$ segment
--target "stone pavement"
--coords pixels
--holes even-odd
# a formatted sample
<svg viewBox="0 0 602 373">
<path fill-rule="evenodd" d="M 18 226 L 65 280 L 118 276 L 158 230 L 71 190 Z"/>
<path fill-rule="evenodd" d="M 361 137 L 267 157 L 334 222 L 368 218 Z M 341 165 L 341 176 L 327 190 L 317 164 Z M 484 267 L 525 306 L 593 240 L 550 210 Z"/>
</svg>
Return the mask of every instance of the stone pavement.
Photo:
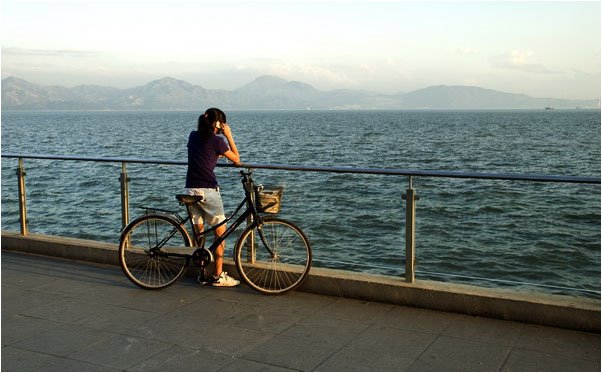
<svg viewBox="0 0 602 373">
<path fill-rule="evenodd" d="M 126 279 L 119 268 L 88 263 L 2 252 L 2 334 L 1 371 L 377 371 L 600 371 L 600 335 L 590 333 L 413 308 L 295 292 L 275 297 L 260 295 L 243 286 L 233 289 L 202 288 L 186 277 L 170 288 L 159 291 L 139 290 Z"/>
</svg>

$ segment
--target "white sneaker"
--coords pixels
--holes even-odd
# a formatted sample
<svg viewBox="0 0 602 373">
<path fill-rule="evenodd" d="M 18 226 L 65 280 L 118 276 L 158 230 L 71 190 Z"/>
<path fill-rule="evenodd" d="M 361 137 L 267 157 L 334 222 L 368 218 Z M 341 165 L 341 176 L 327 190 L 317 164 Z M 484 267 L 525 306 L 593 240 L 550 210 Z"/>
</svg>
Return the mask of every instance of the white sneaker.
<svg viewBox="0 0 602 373">
<path fill-rule="evenodd" d="M 222 272 L 219 277 L 212 282 L 211 285 L 217 287 L 231 287 L 238 286 L 241 282 L 227 275 L 227 272 Z"/>
</svg>

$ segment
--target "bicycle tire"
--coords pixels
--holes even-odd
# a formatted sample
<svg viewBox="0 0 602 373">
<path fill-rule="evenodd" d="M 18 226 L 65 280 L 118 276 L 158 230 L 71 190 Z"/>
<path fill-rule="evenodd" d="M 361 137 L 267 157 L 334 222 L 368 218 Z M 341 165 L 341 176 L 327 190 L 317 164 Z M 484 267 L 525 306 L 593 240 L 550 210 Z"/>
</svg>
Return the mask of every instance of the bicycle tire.
<svg viewBox="0 0 602 373">
<path fill-rule="evenodd" d="M 121 234 L 119 246 L 119 262 L 124 273 L 130 281 L 141 288 L 157 290 L 170 286 L 182 276 L 188 264 L 191 244 L 191 240 L 185 229 L 175 220 L 168 216 L 158 214 L 141 216 L 130 223 Z"/>
<path fill-rule="evenodd" d="M 306 277 L 311 267 L 312 253 L 310 244 L 304 232 L 294 224 L 283 219 L 272 217 L 264 217 L 260 227 L 254 224 L 246 228 L 236 242 L 235 251 L 235 262 L 239 275 L 248 285 L 260 293 L 273 295 L 285 293 L 298 287 Z M 266 247 L 266 243 L 275 254 L 275 258 L 271 255 Z M 253 239 L 255 244 L 255 250 L 251 250 Z M 259 228 L 264 236 L 260 237 Z"/>
</svg>

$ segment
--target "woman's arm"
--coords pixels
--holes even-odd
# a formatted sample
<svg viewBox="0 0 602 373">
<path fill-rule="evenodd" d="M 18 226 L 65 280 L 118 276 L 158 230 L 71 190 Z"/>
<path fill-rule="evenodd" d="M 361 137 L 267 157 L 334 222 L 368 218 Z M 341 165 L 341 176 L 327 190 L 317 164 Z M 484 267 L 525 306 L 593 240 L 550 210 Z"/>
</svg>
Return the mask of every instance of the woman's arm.
<svg viewBox="0 0 602 373">
<path fill-rule="evenodd" d="M 230 126 L 225 123 L 222 123 L 224 135 L 227 139 L 230 150 L 226 151 L 223 155 L 235 164 L 240 163 L 240 156 L 236 145 L 231 132 Z"/>
</svg>

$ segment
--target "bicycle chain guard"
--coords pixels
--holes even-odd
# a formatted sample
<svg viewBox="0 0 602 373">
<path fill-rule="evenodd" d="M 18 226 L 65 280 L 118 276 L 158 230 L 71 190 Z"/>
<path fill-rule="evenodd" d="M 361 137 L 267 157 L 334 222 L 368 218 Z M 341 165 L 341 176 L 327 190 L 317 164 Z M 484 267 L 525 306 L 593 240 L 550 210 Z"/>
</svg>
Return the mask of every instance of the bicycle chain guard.
<svg viewBox="0 0 602 373">
<path fill-rule="evenodd" d="M 213 262 L 213 255 L 208 249 L 204 248 L 198 248 L 193 252 L 192 256 L 192 260 L 193 262 L 197 267 L 204 268 L 210 263 Z"/>
</svg>

